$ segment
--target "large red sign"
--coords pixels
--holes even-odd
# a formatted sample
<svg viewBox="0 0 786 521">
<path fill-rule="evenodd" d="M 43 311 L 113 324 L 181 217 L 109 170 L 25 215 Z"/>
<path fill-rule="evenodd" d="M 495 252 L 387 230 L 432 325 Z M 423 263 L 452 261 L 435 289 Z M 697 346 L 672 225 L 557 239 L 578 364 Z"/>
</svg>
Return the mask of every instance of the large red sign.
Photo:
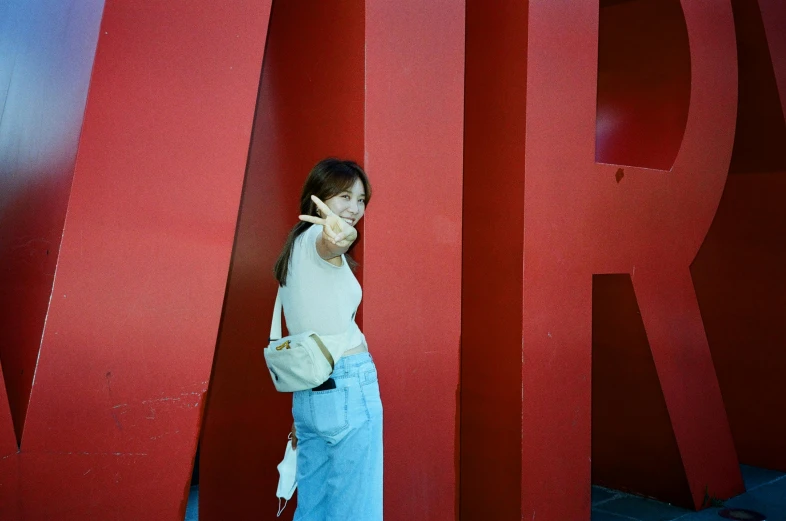
<svg viewBox="0 0 786 521">
<path fill-rule="evenodd" d="M 105 7 L 59 258 L 28 406 L 22 389 L 28 380 L 14 376 L 12 408 L 3 381 L 0 390 L 0 516 L 4 519 L 182 519 L 211 371 L 215 372 L 203 447 L 205 517 L 256 518 L 259 496 L 272 497 L 273 472 L 288 407 L 279 396 L 270 418 L 258 413 L 245 425 L 250 407 L 265 411 L 273 394 L 258 380 L 267 377 L 244 332 L 256 335 L 271 296 L 267 245 L 286 230 L 299 171 L 323 154 L 361 155 L 376 190 L 364 233 L 365 329 L 379 367 L 386 418 L 386 517 L 393 519 L 497 518 L 588 519 L 590 506 L 592 295 L 593 274 L 624 274 L 632 282 L 692 503 L 698 508 L 707 497 L 727 497 L 743 490 L 738 461 L 689 268 L 708 232 L 725 186 L 734 143 L 737 102 L 736 38 L 731 2 L 633 0 L 628 2 L 510 0 L 498 2 L 447 0 L 428 6 L 419 1 L 358 3 L 334 21 L 353 35 L 313 58 L 307 46 L 328 45 L 319 32 L 331 10 L 302 13 L 283 6 L 268 69 L 281 73 L 260 79 L 271 1 L 227 3 L 153 1 L 142 7 L 109 3 Z M 782 107 L 786 93 L 786 12 L 777 0 L 759 0 Z M 644 13 L 677 29 L 669 43 L 631 24 Z M 630 64 L 636 50 L 650 53 L 658 77 Z M 251 174 L 235 243 L 240 197 L 247 166 Z M 10 411 L 25 421 L 19 449 Z M 271 206 L 280 213 L 266 225 Z"/>
</svg>

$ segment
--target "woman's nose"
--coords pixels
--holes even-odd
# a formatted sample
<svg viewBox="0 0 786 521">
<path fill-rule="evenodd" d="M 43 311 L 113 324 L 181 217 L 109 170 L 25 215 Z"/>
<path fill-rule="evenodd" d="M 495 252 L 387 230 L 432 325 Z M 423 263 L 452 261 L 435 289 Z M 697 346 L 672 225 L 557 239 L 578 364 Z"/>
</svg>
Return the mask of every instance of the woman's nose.
<svg viewBox="0 0 786 521">
<path fill-rule="evenodd" d="M 356 214 L 358 211 L 358 205 L 357 201 L 353 200 L 351 200 L 349 206 L 349 210 L 351 213 Z"/>
</svg>

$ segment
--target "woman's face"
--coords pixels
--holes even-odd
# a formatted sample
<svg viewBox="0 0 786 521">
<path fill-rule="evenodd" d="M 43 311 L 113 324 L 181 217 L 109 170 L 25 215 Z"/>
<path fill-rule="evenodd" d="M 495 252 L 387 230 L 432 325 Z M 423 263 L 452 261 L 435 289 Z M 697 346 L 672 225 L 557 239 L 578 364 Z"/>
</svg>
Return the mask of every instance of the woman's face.
<svg viewBox="0 0 786 521">
<path fill-rule="evenodd" d="M 324 201 L 327 206 L 336 214 L 352 226 L 356 226 L 357 222 L 364 216 L 366 194 L 362 181 L 358 178 L 350 188 Z"/>
</svg>

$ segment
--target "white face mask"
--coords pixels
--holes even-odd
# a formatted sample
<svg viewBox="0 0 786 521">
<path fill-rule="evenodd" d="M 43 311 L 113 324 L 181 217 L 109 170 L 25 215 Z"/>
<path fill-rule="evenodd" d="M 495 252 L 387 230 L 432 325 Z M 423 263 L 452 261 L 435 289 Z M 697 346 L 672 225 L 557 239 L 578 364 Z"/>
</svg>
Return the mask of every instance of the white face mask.
<svg viewBox="0 0 786 521">
<path fill-rule="evenodd" d="M 279 479 L 276 495 L 279 499 L 279 509 L 277 517 L 282 513 L 288 501 L 292 496 L 297 486 L 296 476 L 297 460 L 297 450 L 292 448 L 291 440 L 287 442 L 284 458 L 278 465 Z M 284 499 L 284 505 L 281 507 L 281 499 Z"/>
</svg>

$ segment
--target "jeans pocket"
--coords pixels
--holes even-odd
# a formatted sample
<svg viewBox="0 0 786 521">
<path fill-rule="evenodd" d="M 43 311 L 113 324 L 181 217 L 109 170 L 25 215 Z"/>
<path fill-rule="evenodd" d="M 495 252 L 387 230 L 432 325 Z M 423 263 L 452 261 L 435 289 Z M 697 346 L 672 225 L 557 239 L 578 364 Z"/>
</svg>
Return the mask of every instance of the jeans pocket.
<svg viewBox="0 0 786 521">
<path fill-rule="evenodd" d="M 371 368 L 361 371 L 361 385 L 365 385 L 377 382 L 378 378 L 377 371 L 375 367 L 371 366 Z"/>
<path fill-rule="evenodd" d="M 319 434 L 326 437 L 335 436 L 349 427 L 348 408 L 348 395 L 349 391 L 345 386 L 326 391 L 311 392 L 309 398 L 314 431 Z"/>
<path fill-rule="evenodd" d="M 372 369 L 361 374 L 361 389 L 367 420 L 374 422 L 382 418 L 382 405 L 380 395 L 378 379 L 376 370 Z"/>
</svg>

